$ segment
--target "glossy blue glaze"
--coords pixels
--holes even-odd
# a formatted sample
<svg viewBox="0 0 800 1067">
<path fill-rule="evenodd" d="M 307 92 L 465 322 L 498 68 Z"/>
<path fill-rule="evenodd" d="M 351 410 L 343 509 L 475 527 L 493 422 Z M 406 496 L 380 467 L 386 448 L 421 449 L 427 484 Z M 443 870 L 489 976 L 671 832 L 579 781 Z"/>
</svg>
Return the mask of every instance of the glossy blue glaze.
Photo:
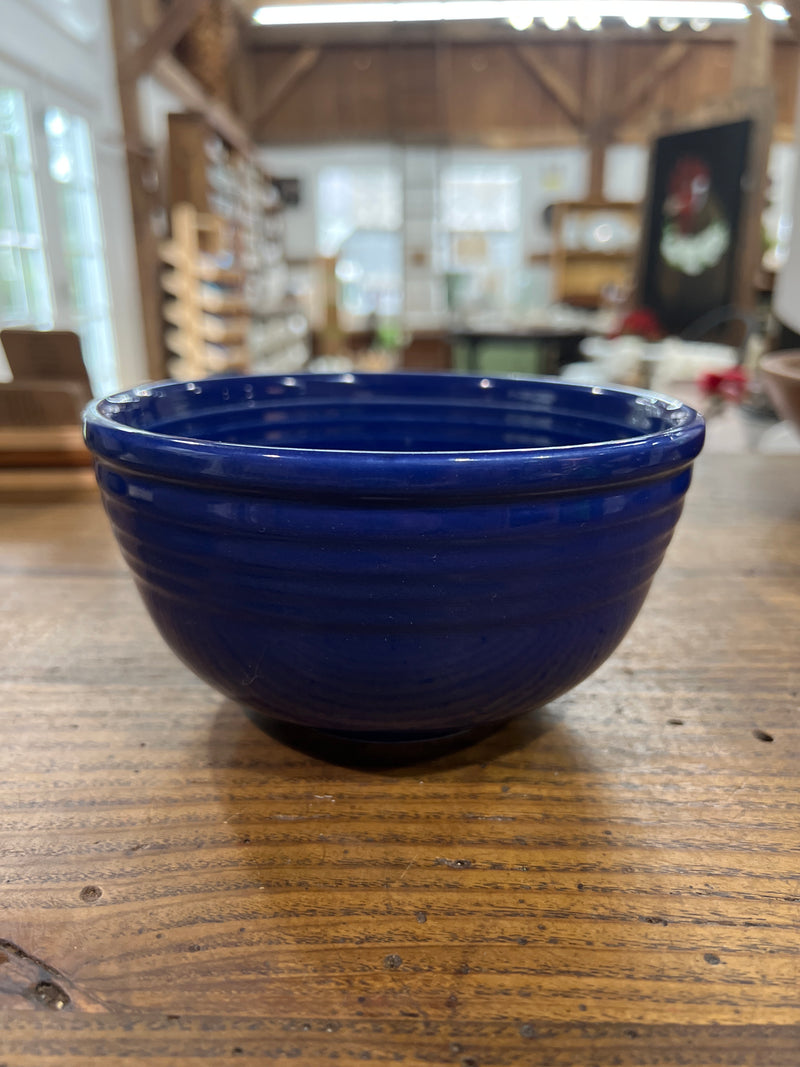
<svg viewBox="0 0 800 1067">
<path fill-rule="evenodd" d="M 673 400 L 633 391 L 581 387 L 553 380 L 403 374 L 232 378 L 147 386 L 97 402 L 85 414 L 85 434 L 112 527 L 150 613 L 169 645 L 196 673 L 227 695 L 281 721 L 362 735 L 409 737 L 498 723 L 549 701 L 587 676 L 612 652 L 635 618 L 672 534 L 705 431 L 699 414 Z"/>
</svg>

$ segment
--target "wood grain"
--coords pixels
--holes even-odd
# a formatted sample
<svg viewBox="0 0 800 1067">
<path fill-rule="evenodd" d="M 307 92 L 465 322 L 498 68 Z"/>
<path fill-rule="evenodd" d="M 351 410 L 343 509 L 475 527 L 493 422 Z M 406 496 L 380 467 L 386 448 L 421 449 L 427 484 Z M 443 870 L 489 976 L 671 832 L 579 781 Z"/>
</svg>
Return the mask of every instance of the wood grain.
<svg viewBox="0 0 800 1067">
<path fill-rule="evenodd" d="M 662 34 L 661 39 L 630 34 L 621 39 L 603 33 L 603 63 L 607 86 L 600 109 L 596 107 L 596 79 L 587 77 L 597 43 L 593 36 L 533 35 L 523 48 L 527 66 L 520 61 L 519 36 L 505 43 L 490 38 L 473 42 L 400 36 L 392 43 L 363 42 L 359 44 L 309 37 L 308 46 L 324 46 L 317 63 L 283 95 L 257 128 L 264 144 L 349 142 L 365 140 L 521 147 L 586 143 L 586 137 L 575 121 L 583 115 L 613 131 L 615 140 L 648 144 L 666 112 L 689 115 L 707 100 L 723 97 L 730 91 L 735 48 L 732 41 L 696 33 L 689 41 Z M 773 75 L 779 136 L 793 130 L 799 49 L 793 41 L 778 41 L 773 48 Z M 254 49 L 249 54 L 254 83 L 265 86 L 298 57 L 297 47 L 273 46 Z M 531 74 L 531 66 L 545 76 L 546 84 Z"/>
<path fill-rule="evenodd" d="M 143 612 L 95 502 L 6 506 L 0 514 L 2 752 L 0 756 L 0 1008 L 3 1012 L 0 1062 L 7 1065 L 240 1062 L 454 1064 L 667 1065 L 796 1065 L 800 1036 L 800 729 L 800 485 L 795 458 L 705 456 L 678 533 L 636 626 L 612 660 L 574 692 L 465 751 L 408 767 L 375 771 L 332 765 L 282 745 L 188 673 L 163 646 Z"/>
<path fill-rule="evenodd" d="M 251 125 L 256 129 L 265 122 L 280 102 L 291 90 L 316 64 L 320 56 L 320 48 L 301 48 L 283 64 L 268 83 L 259 87 L 257 99 L 252 102 L 256 113 Z"/>
</svg>

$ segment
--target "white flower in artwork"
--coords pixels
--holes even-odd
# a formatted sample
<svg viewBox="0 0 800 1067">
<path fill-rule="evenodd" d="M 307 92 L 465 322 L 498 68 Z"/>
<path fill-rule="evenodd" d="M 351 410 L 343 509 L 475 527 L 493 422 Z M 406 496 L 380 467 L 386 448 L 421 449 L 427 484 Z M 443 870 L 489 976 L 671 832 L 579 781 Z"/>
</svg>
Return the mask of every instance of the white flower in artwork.
<svg viewBox="0 0 800 1067">
<path fill-rule="evenodd" d="M 668 223 L 664 227 L 660 244 L 661 255 L 670 266 L 689 276 L 697 276 L 718 264 L 730 247 L 731 237 L 729 224 L 722 219 L 716 219 L 697 233 L 683 233 L 678 226 Z"/>
</svg>

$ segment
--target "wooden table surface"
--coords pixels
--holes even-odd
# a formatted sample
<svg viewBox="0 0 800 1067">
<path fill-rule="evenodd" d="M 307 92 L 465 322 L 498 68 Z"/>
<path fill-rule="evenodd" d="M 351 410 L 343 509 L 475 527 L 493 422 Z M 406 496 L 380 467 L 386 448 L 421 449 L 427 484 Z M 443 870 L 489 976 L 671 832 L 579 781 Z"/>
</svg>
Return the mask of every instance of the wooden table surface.
<svg viewBox="0 0 800 1067">
<path fill-rule="evenodd" d="M 797 1067 L 800 1056 L 800 464 L 795 458 L 707 455 L 701 459 L 681 526 L 640 618 L 616 655 L 577 690 L 466 751 L 403 769 L 368 771 L 333 766 L 285 747 L 188 673 L 163 646 L 142 609 L 96 502 L 8 505 L 0 510 L 0 629 L 3 742 L 0 754 L 0 1066 L 260 1063 L 451 1065 L 746 1065 Z"/>
</svg>

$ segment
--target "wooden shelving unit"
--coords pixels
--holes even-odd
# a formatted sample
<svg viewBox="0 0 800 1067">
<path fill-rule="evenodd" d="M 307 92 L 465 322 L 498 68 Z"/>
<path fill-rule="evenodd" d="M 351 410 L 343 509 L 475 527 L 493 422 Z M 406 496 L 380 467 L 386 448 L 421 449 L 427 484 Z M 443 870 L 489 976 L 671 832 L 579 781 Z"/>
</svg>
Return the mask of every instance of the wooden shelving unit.
<svg viewBox="0 0 800 1067">
<path fill-rule="evenodd" d="M 554 301 L 595 309 L 602 303 L 604 291 L 611 287 L 624 291 L 629 291 L 633 283 L 636 266 L 640 227 L 641 206 L 633 202 L 591 199 L 583 201 L 560 202 L 554 205 L 553 220 L 553 249 L 551 257 Z"/>
<path fill-rule="evenodd" d="M 169 192 L 173 237 L 161 246 L 161 258 L 170 268 L 163 275 L 165 334 L 167 347 L 175 356 L 170 365 L 171 374 L 194 377 L 226 370 L 252 370 L 281 373 L 300 369 L 308 359 L 308 325 L 302 314 L 287 301 L 289 274 L 285 258 L 283 208 L 276 187 L 252 157 L 228 146 L 199 113 L 180 113 L 169 116 Z"/>
<path fill-rule="evenodd" d="M 174 377 L 193 378 L 226 371 L 248 370 L 250 362 L 247 340 L 250 319 L 244 293 L 244 273 L 233 267 L 232 229 L 217 216 L 197 211 L 191 204 L 179 203 L 171 211 L 172 239 L 162 242 L 159 251 L 166 268 L 162 274 L 162 287 L 167 298 L 163 306 L 166 345 L 172 356 L 168 368 Z"/>
</svg>

